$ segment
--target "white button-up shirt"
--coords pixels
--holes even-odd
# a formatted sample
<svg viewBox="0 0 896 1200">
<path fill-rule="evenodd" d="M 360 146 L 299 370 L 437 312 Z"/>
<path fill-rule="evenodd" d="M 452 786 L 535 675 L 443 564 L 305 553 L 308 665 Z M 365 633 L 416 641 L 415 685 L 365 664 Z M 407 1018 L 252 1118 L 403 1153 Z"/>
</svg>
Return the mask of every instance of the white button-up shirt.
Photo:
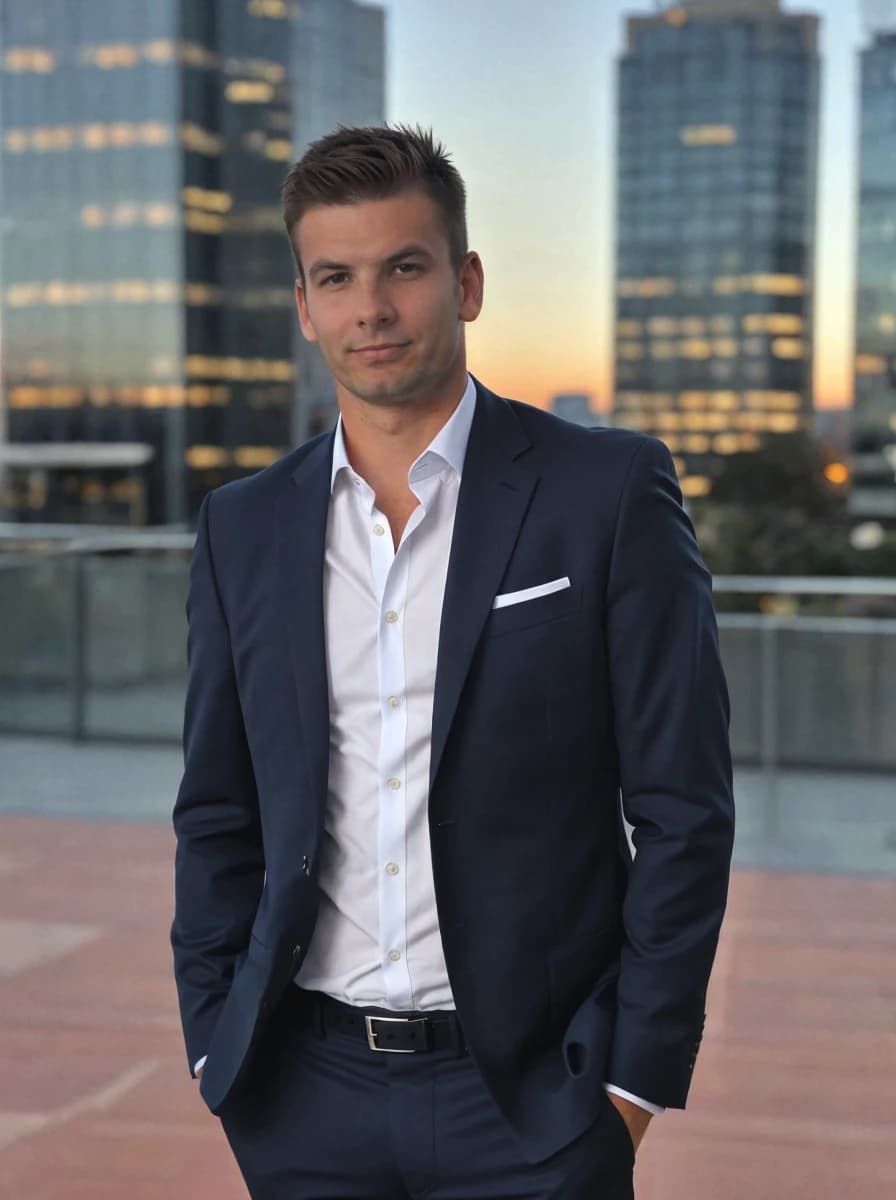
<svg viewBox="0 0 896 1200">
<path fill-rule="evenodd" d="M 319 872 L 321 903 L 315 933 L 296 981 L 304 988 L 323 992 L 350 1004 L 401 1010 L 453 1009 L 454 1005 L 438 925 L 428 821 L 430 749 L 434 688 L 443 598 L 461 475 L 476 402 L 475 386 L 469 376 L 464 394 L 449 420 L 410 468 L 407 485 L 418 500 L 396 550 L 386 516 L 377 509 L 374 492 L 349 464 L 340 421 L 335 435 L 324 575 L 324 607 L 330 714 L 329 785 Z"/>
</svg>

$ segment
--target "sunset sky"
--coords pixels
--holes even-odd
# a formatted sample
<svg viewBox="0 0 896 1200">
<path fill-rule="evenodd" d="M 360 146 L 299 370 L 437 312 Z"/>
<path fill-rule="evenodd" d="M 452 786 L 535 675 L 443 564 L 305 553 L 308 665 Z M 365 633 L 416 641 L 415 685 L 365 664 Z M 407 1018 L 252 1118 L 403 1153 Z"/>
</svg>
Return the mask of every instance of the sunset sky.
<svg viewBox="0 0 896 1200">
<path fill-rule="evenodd" d="M 468 185 L 470 244 L 482 254 L 486 272 L 486 307 L 469 336 L 470 368 L 497 391 L 543 405 L 555 391 L 590 391 L 598 408 L 609 408 L 611 386 L 615 61 L 622 47 L 625 14 L 651 12 L 649 0 L 456 0 L 381 0 L 388 12 L 387 111 L 390 120 L 431 125 L 450 150 Z M 784 9 L 821 15 L 823 55 L 817 287 L 815 389 L 819 408 L 851 402 L 858 69 L 858 51 L 864 43 L 858 0 L 784 1 Z"/>
</svg>

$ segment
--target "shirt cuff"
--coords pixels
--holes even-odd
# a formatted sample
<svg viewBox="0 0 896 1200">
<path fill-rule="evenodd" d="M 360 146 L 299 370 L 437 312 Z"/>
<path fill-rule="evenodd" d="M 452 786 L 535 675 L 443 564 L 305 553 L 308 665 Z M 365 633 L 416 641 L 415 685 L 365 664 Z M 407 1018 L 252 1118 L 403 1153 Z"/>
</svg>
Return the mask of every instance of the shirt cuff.
<svg viewBox="0 0 896 1200">
<path fill-rule="evenodd" d="M 664 1106 L 659 1106 L 614 1085 L 605 1082 L 604 1087 L 607 1092 L 617 1095 L 629 1101 L 651 1113 L 655 1116 L 661 1115 L 665 1110 Z"/>
<path fill-rule="evenodd" d="M 195 1063 L 193 1069 L 194 1075 L 198 1075 L 202 1069 L 207 1059 L 207 1056 L 203 1056 Z"/>
</svg>

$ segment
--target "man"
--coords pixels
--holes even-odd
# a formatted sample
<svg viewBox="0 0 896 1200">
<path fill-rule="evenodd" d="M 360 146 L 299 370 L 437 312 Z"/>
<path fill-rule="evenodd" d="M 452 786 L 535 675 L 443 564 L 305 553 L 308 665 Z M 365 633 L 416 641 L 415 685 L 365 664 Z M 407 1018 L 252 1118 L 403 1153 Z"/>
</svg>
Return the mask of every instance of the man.
<svg viewBox="0 0 896 1200">
<path fill-rule="evenodd" d="M 419 129 L 344 129 L 315 143 L 288 174 L 283 191 L 285 221 L 298 267 L 297 304 L 303 335 L 319 345 L 337 384 L 339 425 L 254 477 L 216 490 L 203 502 L 191 577 L 185 773 L 173 816 L 177 835 L 175 964 L 189 1063 L 226 1132 L 253 1197 L 602 1198 L 631 1197 L 634 1152 L 652 1113 L 684 1104 L 702 1031 L 705 995 L 726 898 L 733 823 L 727 707 L 709 583 L 664 445 L 637 432 L 582 429 L 492 393 L 467 375 L 463 328 L 482 308 L 483 264 L 467 247 L 464 184 L 439 145 Z"/>
</svg>

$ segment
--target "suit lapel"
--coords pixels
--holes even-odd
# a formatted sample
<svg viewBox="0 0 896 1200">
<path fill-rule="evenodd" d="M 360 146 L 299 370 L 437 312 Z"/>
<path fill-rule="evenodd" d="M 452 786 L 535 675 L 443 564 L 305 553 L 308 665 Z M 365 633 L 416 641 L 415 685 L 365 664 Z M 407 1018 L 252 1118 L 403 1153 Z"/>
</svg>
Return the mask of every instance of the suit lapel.
<svg viewBox="0 0 896 1200">
<path fill-rule="evenodd" d="M 431 748 L 430 787 L 435 782 L 450 729 L 475 650 L 515 544 L 538 479 L 534 466 L 526 462 L 525 454 L 531 444 L 511 406 L 477 383 L 477 404 L 466 453 L 459 494 L 443 604 L 435 685 Z"/>
<path fill-rule="evenodd" d="M 277 545 L 279 577 L 296 688 L 302 738 L 313 795 L 322 814 L 326 800 L 329 762 L 329 705 L 324 629 L 323 574 L 331 477 L 333 434 L 312 446 L 291 477 L 277 509 Z"/>
</svg>

